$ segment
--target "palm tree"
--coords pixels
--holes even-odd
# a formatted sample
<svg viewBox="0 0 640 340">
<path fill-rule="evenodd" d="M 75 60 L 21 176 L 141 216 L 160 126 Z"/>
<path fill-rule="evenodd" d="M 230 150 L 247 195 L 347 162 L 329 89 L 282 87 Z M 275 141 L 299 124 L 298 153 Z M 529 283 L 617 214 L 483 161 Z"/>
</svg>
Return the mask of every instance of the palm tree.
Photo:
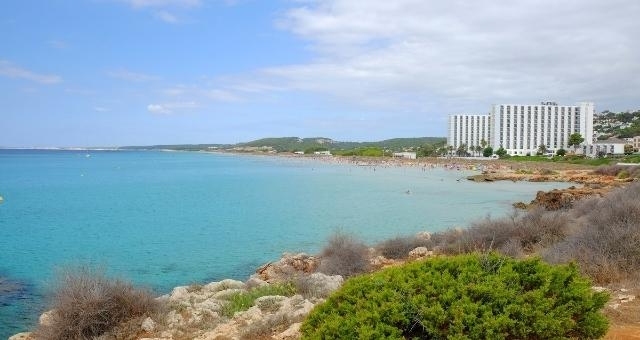
<svg viewBox="0 0 640 340">
<path fill-rule="evenodd" d="M 477 153 L 479 157 L 481 155 L 483 150 L 484 150 L 484 147 L 480 145 L 478 145 L 474 148 Z M 486 142 L 485 143 L 486 145 Z"/>
</svg>

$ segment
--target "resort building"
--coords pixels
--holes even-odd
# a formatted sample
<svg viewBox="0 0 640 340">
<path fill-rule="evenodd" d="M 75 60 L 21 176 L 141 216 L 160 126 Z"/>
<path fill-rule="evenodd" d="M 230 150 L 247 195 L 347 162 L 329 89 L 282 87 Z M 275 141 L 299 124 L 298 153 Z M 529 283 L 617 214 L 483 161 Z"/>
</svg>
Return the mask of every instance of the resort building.
<svg viewBox="0 0 640 340">
<path fill-rule="evenodd" d="M 609 155 L 620 155 L 624 154 L 625 145 L 631 145 L 625 141 L 615 138 L 611 138 L 603 141 L 597 141 L 590 145 L 583 145 L 576 150 L 576 154 L 583 154 L 587 156 L 592 158 L 604 156 Z"/>
<path fill-rule="evenodd" d="M 634 150 L 640 150 L 640 136 L 637 136 L 633 137 L 632 143 Z"/>
<path fill-rule="evenodd" d="M 487 115 L 449 115 L 449 133 L 448 144 L 456 149 L 464 143 L 467 147 L 477 145 L 484 139 L 495 150 L 502 147 L 511 155 L 519 155 L 536 154 L 540 145 L 544 145 L 547 150 L 554 152 L 559 149 L 568 149 L 569 136 L 574 133 L 580 133 L 584 139 L 583 145 L 593 145 L 593 118 L 595 111 L 594 103 L 584 102 L 572 106 L 560 105 L 554 102 L 543 102 L 539 104 L 501 104 L 493 105 L 491 113 Z"/>
<path fill-rule="evenodd" d="M 449 116 L 449 130 L 447 144 L 454 147 L 454 151 L 464 144 L 468 147 L 483 146 L 482 141 L 486 141 L 486 145 L 489 145 L 490 135 L 490 115 L 457 114 Z"/>
</svg>

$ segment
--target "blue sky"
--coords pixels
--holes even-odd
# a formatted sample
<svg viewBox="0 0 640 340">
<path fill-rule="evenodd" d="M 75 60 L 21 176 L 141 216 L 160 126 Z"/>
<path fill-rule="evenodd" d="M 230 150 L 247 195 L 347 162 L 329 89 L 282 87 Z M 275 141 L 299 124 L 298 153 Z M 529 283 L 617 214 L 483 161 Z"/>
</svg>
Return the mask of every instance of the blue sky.
<svg viewBox="0 0 640 340">
<path fill-rule="evenodd" d="M 111 0 L 61 1 L 10 0 L 0 3 L 0 146 L 106 146 L 192 143 L 231 143 L 273 136 L 323 136 L 341 140 L 376 140 L 394 137 L 445 136 L 448 113 L 486 113 L 492 103 L 532 103 L 551 99 L 568 105 L 583 100 L 595 101 L 597 109 L 623 110 L 640 108 L 640 46 L 639 1 L 630 0 L 515 1 L 507 4 L 486 0 L 473 1 L 381 0 Z"/>
</svg>

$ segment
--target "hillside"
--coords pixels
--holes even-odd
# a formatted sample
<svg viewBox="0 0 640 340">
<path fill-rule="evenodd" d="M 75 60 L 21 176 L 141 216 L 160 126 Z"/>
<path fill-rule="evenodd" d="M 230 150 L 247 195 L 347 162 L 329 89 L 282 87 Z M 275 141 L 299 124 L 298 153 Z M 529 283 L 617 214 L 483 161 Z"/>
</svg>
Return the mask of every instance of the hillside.
<svg viewBox="0 0 640 340">
<path fill-rule="evenodd" d="M 398 151 L 409 148 L 416 148 L 423 145 L 441 143 L 445 142 L 446 138 L 440 137 L 397 138 L 372 142 L 352 142 L 336 141 L 329 138 L 321 137 L 304 138 L 294 137 L 283 137 L 279 138 L 266 138 L 244 143 L 237 144 L 236 147 L 258 147 L 271 148 L 279 152 L 286 152 L 303 151 L 310 148 L 325 148 L 329 150 L 337 150 L 352 149 L 366 147 L 377 147 L 394 151 Z"/>
<path fill-rule="evenodd" d="M 394 151 L 398 151 L 415 148 L 428 144 L 446 143 L 446 138 L 440 137 L 395 138 L 381 141 L 369 142 L 350 142 L 336 141 L 332 139 L 324 137 L 312 137 L 308 138 L 290 137 L 277 137 L 273 138 L 265 138 L 243 143 L 233 144 L 190 144 L 170 145 L 128 146 L 122 147 L 119 149 L 152 150 L 169 150 L 192 151 L 223 150 L 250 151 L 267 150 L 274 150 L 278 152 L 288 152 L 303 151 L 307 149 L 311 149 L 346 150 L 367 147 L 376 147 Z"/>
</svg>

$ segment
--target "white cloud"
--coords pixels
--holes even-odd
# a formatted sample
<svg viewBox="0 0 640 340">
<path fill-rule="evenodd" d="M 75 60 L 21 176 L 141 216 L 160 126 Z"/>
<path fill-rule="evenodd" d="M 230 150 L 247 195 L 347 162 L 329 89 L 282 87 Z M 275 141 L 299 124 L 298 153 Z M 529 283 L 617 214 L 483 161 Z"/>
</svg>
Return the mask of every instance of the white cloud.
<svg viewBox="0 0 640 340">
<path fill-rule="evenodd" d="M 174 102 L 158 104 L 151 104 L 147 105 L 147 110 L 151 113 L 156 114 L 160 114 L 169 115 L 181 110 L 198 108 L 200 106 L 195 102 L 190 101 L 186 102 Z"/>
<path fill-rule="evenodd" d="M 111 111 L 108 108 L 99 106 L 93 107 L 94 111 L 101 112 L 106 112 Z"/>
<path fill-rule="evenodd" d="M 10 62 L 5 60 L 0 60 L 0 76 L 3 76 L 11 78 L 23 79 L 31 81 L 42 84 L 53 84 L 60 83 L 63 79 L 57 75 L 46 74 L 42 74 L 17 66 Z"/>
<path fill-rule="evenodd" d="M 159 79 L 159 77 L 142 73 L 137 72 L 133 72 L 125 69 L 117 69 L 119 70 L 107 71 L 107 75 L 113 78 L 134 82 L 144 82 L 151 81 Z"/>
<path fill-rule="evenodd" d="M 176 23 L 178 22 L 178 18 L 174 15 L 168 12 L 163 10 L 164 11 L 159 11 L 155 13 L 155 17 L 158 19 L 168 23 Z"/>
<path fill-rule="evenodd" d="M 262 69 L 258 81 L 266 86 L 316 93 L 338 99 L 349 105 L 420 112 L 427 110 L 430 104 L 463 109 L 470 107 L 488 109 L 487 103 L 506 101 L 534 101 L 549 99 L 570 103 L 581 100 L 611 103 L 635 101 L 640 90 L 640 58 L 640 23 L 634 15 L 640 12 L 640 2 L 632 0 L 615 0 L 604 2 L 596 0 L 538 1 L 499 2 L 491 0 L 466 1 L 384 0 L 369 1 L 335 0 L 295 2 L 277 23 L 280 27 L 304 39 L 315 56 L 311 62 Z"/>
</svg>

